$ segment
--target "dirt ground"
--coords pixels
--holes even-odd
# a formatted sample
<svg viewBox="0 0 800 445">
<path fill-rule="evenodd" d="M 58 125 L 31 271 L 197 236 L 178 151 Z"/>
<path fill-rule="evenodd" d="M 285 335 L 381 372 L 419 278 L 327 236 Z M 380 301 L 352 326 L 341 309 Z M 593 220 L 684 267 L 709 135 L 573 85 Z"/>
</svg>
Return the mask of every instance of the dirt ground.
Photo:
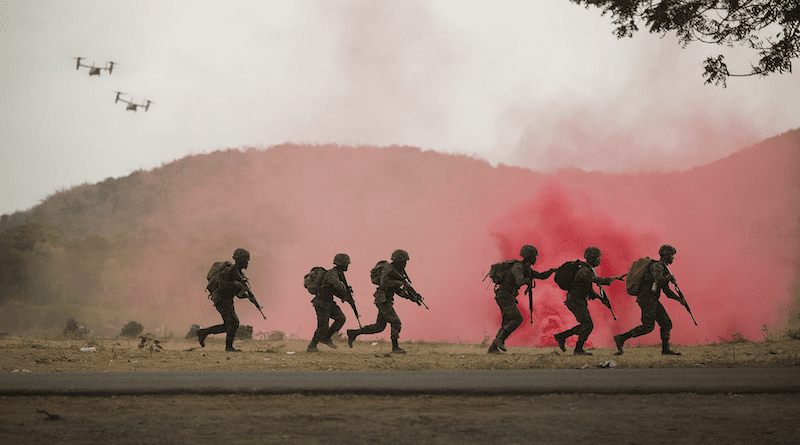
<svg viewBox="0 0 800 445">
<path fill-rule="evenodd" d="M 625 444 L 652 443 L 800 443 L 800 427 L 796 426 L 800 405 L 799 394 L 708 395 L 686 394 L 637 395 L 457 396 L 419 396 L 307 395 L 281 395 L 61 397 L 0 397 L 0 442 L 20 444 L 65 441 L 80 443 L 297 443 L 301 444 L 372 443 L 538 443 L 573 444 L 577 441 Z M 484 344 L 402 343 L 408 354 L 391 355 L 389 342 L 368 339 L 357 341 L 351 350 L 341 339 L 336 350 L 320 344 L 320 353 L 306 353 L 307 340 L 245 340 L 236 344 L 243 352 L 225 353 L 223 338 L 209 338 L 204 349 L 196 341 L 173 338 L 105 338 L 71 339 L 8 335 L 0 339 L 0 372 L 161 371 L 342 371 L 562 369 L 604 366 L 623 368 L 679 367 L 800 367 L 800 341 L 788 339 L 753 342 L 744 340 L 697 346 L 675 346 L 682 356 L 661 356 L 659 346 L 626 348 L 624 356 L 614 356 L 611 348 L 591 349 L 594 355 L 577 357 L 553 348 L 510 347 L 506 354 L 488 355 Z"/>
</svg>

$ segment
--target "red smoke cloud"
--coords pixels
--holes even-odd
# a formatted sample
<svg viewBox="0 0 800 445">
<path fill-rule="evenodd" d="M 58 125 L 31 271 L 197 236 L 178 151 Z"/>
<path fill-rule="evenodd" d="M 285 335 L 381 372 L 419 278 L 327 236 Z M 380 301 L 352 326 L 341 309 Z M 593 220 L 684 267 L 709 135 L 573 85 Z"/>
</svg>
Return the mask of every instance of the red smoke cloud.
<svg viewBox="0 0 800 445">
<path fill-rule="evenodd" d="M 259 331 L 274 329 L 309 339 L 316 325 L 310 296 L 301 285 L 303 275 L 314 265 L 330 267 L 335 253 L 347 252 L 353 261 L 347 274 L 365 325 L 376 317 L 369 268 L 398 248 L 406 249 L 411 257 L 407 270 L 429 307 L 429 311 L 401 298 L 395 306 L 403 322 L 402 340 L 478 342 L 498 331 L 500 316 L 489 281 L 482 281 L 492 262 L 518 257 L 520 246 L 534 243 L 541 252 L 535 270 L 545 270 L 581 257 L 586 246 L 602 248 L 601 276 L 620 275 L 640 256 L 656 257 L 660 244 L 669 243 L 679 250 L 672 267 L 699 323 L 696 328 L 678 302 L 664 300 L 674 324 L 673 343 L 682 344 L 713 342 L 736 333 L 759 339 L 763 323 L 774 329 L 784 321 L 794 298 L 797 258 L 798 173 L 798 135 L 788 137 L 686 174 L 608 175 L 567 171 L 553 176 L 505 166 L 495 167 L 465 156 L 449 156 L 406 147 L 277 146 L 265 150 L 231 151 L 187 158 L 148 173 L 140 188 L 142 196 L 153 201 L 150 215 L 142 219 L 137 254 L 128 260 L 129 291 L 119 293 L 127 305 L 152 307 L 179 333 L 195 322 L 205 326 L 220 322 L 218 314 L 204 297 L 205 273 L 213 262 L 229 258 L 235 248 L 244 246 L 253 254 L 247 274 L 268 318 L 266 323 L 247 300 L 236 301 L 239 318 Z M 509 345 L 552 346 L 552 334 L 576 324 L 563 302 L 566 294 L 551 279 L 536 282 L 533 325 L 527 320 L 508 340 Z M 589 303 L 596 327 L 589 340 L 594 346 L 611 346 L 611 336 L 639 324 L 639 308 L 618 281 L 607 289 L 618 321 L 597 300 Z M 659 342 L 657 332 L 634 340 L 646 344 Z M 348 306 L 342 308 L 349 317 L 344 329 L 358 326 Z M 528 316 L 527 297 L 519 296 L 522 312 Z"/>
</svg>

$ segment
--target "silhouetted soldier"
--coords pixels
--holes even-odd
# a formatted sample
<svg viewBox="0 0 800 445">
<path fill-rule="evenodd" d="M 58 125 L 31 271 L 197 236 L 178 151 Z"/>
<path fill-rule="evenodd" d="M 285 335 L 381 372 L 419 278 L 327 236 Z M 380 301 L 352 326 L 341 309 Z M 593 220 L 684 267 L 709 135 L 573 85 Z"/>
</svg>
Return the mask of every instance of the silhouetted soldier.
<svg viewBox="0 0 800 445">
<path fill-rule="evenodd" d="M 552 269 L 544 272 L 538 272 L 532 269 L 538 257 L 538 251 L 536 247 L 531 245 L 524 245 L 519 252 L 523 260 L 514 263 L 495 289 L 495 299 L 500 309 L 502 317 L 502 325 L 487 352 L 492 353 L 499 353 L 499 350 L 506 351 L 504 342 L 522 323 L 523 317 L 517 306 L 517 296 L 522 285 L 527 284 L 530 288 L 533 279 L 546 279 L 556 270 Z"/>
<path fill-rule="evenodd" d="M 404 287 L 406 282 L 404 278 L 406 265 L 410 255 L 404 250 L 397 249 L 391 254 L 391 262 L 382 268 L 379 283 L 374 295 L 374 303 L 378 309 L 377 319 L 375 323 L 356 330 L 347 330 L 349 348 L 353 348 L 353 343 L 358 335 L 379 333 L 385 329 L 387 324 L 391 325 L 390 335 L 392 344 L 392 352 L 405 355 L 406 351 L 400 348 L 398 342 L 402 322 L 393 307 L 395 294 L 401 297 L 417 302 Z"/>
<path fill-rule="evenodd" d="M 227 265 L 220 274 L 218 288 L 210 295 L 214 306 L 222 317 L 223 323 L 221 324 L 197 330 L 197 335 L 200 345 L 205 347 L 205 340 L 208 335 L 226 333 L 226 352 L 240 352 L 240 349 L 234 348 L 233 344 L 239 325 L 239 320 L 234 309 L 234 297 L 247 298 L 247 294 L 243 292 L 246 288 L 242 280 L 242 270 L 247 268 L 251 254 L 243 248 L 237 248 L 233 254 L 234 264 Z"/>
<path fill-rule="evenodd" d="M 674 276 L 669 273 L 667 266 L 673 263 L 676 250 L 672 245 L 662 245 L 658 252 L 660 257 L 660 261 L 652 261 L 642 279 L 636 301 L 641 309 L 641 324 L 625 333 L 613 337 L 618 350 L 614 355 L 622 355 L 624 342 L 629 339 L 647 334 L 654 330 L 656 321 L 659 325 L 662 344 L 662 355 L 680 355 L 680 353 L 670 349 L 669 342 L 672 325 L 671 320 L 662 304 L 659 300 L 662 290 L 667 297 L 685 303 L 682 298 L 674 293 L 668 286 L 669 282 L 675 282 Z"/>
<path fill-rule="evenodd" d="M 574 355 L 593 355 L 582 348 L 593 329 L 593 322 L 588 307 L 588 299 L 602 298 L 593 289 L 592 284 L 607 285 L 616 280 L 622 280 L 624 275 L 609 277 L 599 277 L 594 270 L 601 262 L 601 250 L 596 247 L 588 247 L 584 252 L 585 263 L 581 262 L 575 274 L 572 284 L 567 292 L 565 304 L 574 315 L 579 324 L 568 330 L 554 335 L 555 340 L 562 351 L 566 351 L 565 340 L 574 334 L 578 336 L 574 351 Z"/>
<path fill-rule="evenodd" d="M 351 261 L 349 255 L 342 253 L 337 253 L 333 260 L 334 267 L 326 271 L 316 295 L 312 300 L 317 318 L 317 328 L 311 341 L 307 348 L 307 352 L 319 352 L 317 344 L 322 343 L 334 349 L 338 347 L 331 338 L 339 331 L 346 321 L 346 317 L 341 309 L 334 300 L 334 295 L 347 303 L 353 300 L 352 291 L 348 285 L 344 274 Z M 333 325 L 328 325 L 330 319 L 334 320 Z"/>
</svg>

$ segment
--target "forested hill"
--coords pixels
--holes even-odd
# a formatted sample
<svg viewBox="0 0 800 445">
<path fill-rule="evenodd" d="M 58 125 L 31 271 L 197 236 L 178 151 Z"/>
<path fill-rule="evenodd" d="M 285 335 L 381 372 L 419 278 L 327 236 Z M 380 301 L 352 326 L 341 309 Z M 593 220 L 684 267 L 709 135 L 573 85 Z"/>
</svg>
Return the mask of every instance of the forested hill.
<svg viewBox="0 0 800 445">
<path fill-rule="evenodd" d="M 638 256 L 653 255 L 662 241 L 674 244 L 680 250 L 674 267 L 684 277 L 683 288 L 693 288 L 710 304 L 716 304 L 721 323 L 707 323 L 700 335 L 715 337 L 733 329 L 744 333 L 786 317 L 796 289 L 798 240 L 800 129 L 764 141 L 711 164 L 680 173 L 604 174 L 567 170 L 551 176 L 520 168 L 492 165 L 470 157 L 425 152 L 413 147 L 360 147 L 284 145 L 264 149 L 230 150 L 186 157 L 158 168 L 57 192 L 29 211 L 1 216 L 0 304 L 11 300 L 36 303 L 67 302 L 114 307 L 146 307 L 175 323 L 189 323 L 210 316 L 201 304 L 206 271 L 212 262 L 228 258 L 236 247 L 246 247 L 254 254 L 248 276 L 269 309 L 276 328 L 306 336 L 313 329 L 314 317 L 296 317 L 310 306 L 299 281 L 312 265 L 329 266 L 335 252 L 347 252 L 353 259 L 348 279 L 370 313 L 369 267 L 399 247 L 411 252 L 409 270 L 417 285 L 439 301 L 407 328 L 409 334 L 430 340 L 480 338 L 497 323 L 490 290 L 481 280 L 491 262 L 517 256 L 521 244 L 532 243 L 540 247 L 540 271 L 581 255 L 587 245 L 599 245 L 604 251 L 603 273 L 619 272 Z M 572 322 L 563 307 L 563 295 L 548 284 L 538 288 L 542 320 L 518 338 L 536 344 L 546 341 L 550 329 Z M 764 292 L 777 296 L 770 303 L 749 303 L 750 315 L 741 314 L 741 303 L 729 294 Z M 752 274 L 770 274 L 770 284 L 723 283 L 726 274 L 740 274 L 742 266 Z M 616 315 L 636 320 L 637 314 L 626 301 Z M 606 321 L 602 317 L 595 322 L 600 330 Z M 448 308 L 448 317 L 436 312 Z"/>
</svg>

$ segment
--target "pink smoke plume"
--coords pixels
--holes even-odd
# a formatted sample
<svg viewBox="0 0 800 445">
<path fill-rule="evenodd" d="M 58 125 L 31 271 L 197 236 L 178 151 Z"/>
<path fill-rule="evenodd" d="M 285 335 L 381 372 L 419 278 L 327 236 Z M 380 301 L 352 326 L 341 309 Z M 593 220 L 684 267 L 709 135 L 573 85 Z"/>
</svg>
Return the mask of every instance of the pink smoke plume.
<svg viewBox="0 0 800 445">
<path fill-rule="evenodd" d="M 235 248 L 246 247 L 253 254 L 247 274 L 269 320 L 265 322 L 247 300 L 236 301 L 241 323 L 254 325 L 255 332 L 277 330 L 309 339 L 316 325 L 310 296 L 302 286 L 302 277 L 315 265 L 331 267 L 335 253 L 347 252 L 353 260 L 347 275 L 365 325 L 377 316 L 368 270 L 400 247 L 411 255 L 407 270 L 430 310 L 399 298 L 395 306 L 403 322 L 402 340 L 479 342 L 498 331 L 500 316 L 489 280 L 482 281 L 492 263 L 517 256 L 522 245 L 535 244 L 541 252 L 534 270 L 545 270 L 582 257 L 585 247 L 598 246 L 603 252 L 600 276 L 623 274 L 634 260 L 645 255 L 656 258 L 660 244 L 672 244 L 679 250 L 672 268 L 698 322 L 696 327 L 678 302 L 663 299 L 674 326 L 672 340 L 679 345 L 712 342 L 736 333 L 757 340 L 764 326 L 780 327 L 794 299 L 797 259 L 798 171 L 797 135 L 754 148 L 708 166 L 683 173 L 610 175 L 571 170 L 548 176 L 519 168 L 491 165 L 468 157 L 438 154 L 408 147 L 277 146 L 264 150 L 230 151 L 186 158 L 147 174 L 141 195 L 153 201 L 151 214 L 141 219 L 136 253 L 127 262 L 129 282 L 122 296 L 128 306 L 147 306 L 160 313 L 180 332 L 195 322 L 204 326 L 219 323 L 219 316 L 204 296 L 205 274 L 213 262 L 229 258 Z M 551 346 L 553 333 L 576 324 L 563 302 L 566 294 L 550 279 L 538 282 L 534 292 L 534 324 L 529 323 L 526 296 L 518 297 L 526 321 L 508 340 L 509 345 Z M 639 324 L 640 310 L 619 281 L 607 288 L 618 321 L 597 300 L 588 303 L 596 326 L 588 341 L 594 346 L 612 346 L 611 336 Z M 152 198 L 147 194 L 155 184 L 165 185 L 170 193 Z M 660 341 L 656 332 L 632 341 L 647 345 Z M 358 326 L 348 306 L 341 306 L 348 317 L 345 329 Z M 375 336 L 388 339 L 388 331 Z"/>
</svg>

